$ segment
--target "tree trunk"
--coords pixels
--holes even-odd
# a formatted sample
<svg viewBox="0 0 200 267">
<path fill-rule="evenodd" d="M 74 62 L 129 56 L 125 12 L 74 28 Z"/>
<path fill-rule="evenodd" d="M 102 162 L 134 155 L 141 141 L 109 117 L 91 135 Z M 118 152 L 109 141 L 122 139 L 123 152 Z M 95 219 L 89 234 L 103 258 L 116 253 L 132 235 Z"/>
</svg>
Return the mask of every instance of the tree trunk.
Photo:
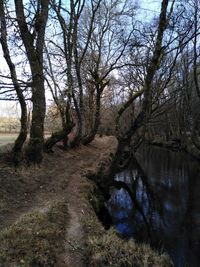
<svg viewBox="0 0 200 267">
<path fill-rule="evenodd" d="M 48 152 L 52 152 L 52 147 L 57 143 L 65 139 L 66 137 L 71 131 L 73 127 L 72 127 L 70 128 L 69 128 L 65 130 L 63 130 L 53 133 L 51 137 L 47 139 L 47 141 L 45 143 L 45 152 L 50 153 Z"/>
<path fill-rule="evenodd" d="M 4 1 L 0 0 L 0 8 L 1 28 L 1 39 L 0 39 L 4 56 L 5 59 L 9 68 L 13 84 L 20 104 L 21 110 L 21 125 L 20 132 L 15 142 L 14 146 L 12 150 L 12 159 L 15 164 L 18 165 L 21 160 L 22 156 L 22 151 L 23 145 L 27 137 L 27 111 L 26 102 L 24 97 L 23 92 L 18 82 L 16 70 L 14 63 L 12 61 L 9 50 L 7 42 L 7 32 L 5 15 L 4 6 Z"/>
<path fill-rule="evenodd" d="M 37 9 L 35 12 L 35 22 L 30 29 L 27 23 L 25 15 L 23 1 L 21 0 L 15 0 L 15 4 L 17 20 L 22 40 L 25 47 L 31 70 L 32 78 L 32 102 L 33 106 L 32 115 L 32 120 L 30 132 L 30 139 L 27 147 L 26 154 L 28 162 L 36 163 L 40 163 L 43 157 L 44 139 L 44 122 L 46 105 L 45 100 L 44 76 L 43 71 L 43 57 L 44 39 L 46 27 L 48 16 L 49 4 L 49 0 L 45 0 L 38 2 Z"/>
<path fill-rule="evenodd" d="M 70 109 L 70 103 L 67 103 L 66 107 L 64 107 L 60 106 L 59 109 L 62 122 L 62 128 L 64 128 L 60 131 L 53 133 L 51 137 L 47 139 L 47 140 L 45 143 L 45 152 L 50 152 L 52 151 L 52 147 L 57 143 L 61 141 L 63 141 L 64 149 L 67 149 L 68 145 L 68 135 L 72 130 L 75 125 L 75 124 L 73 121 L 73 120 Z"/>
<path fill-rule="evenodd" d="M 140 128 L 145 126 L 151 114 L 152 87 L 152 83 L 156 72 L 160 66 L 160 60 L 162 53 L 162 46 L 163 36 L 167 26 L 168 21 L 167 18 L 167 9 L 169 0 L 162 0 L 161 10 L 160 15 L 158 26 L 157 36 L 154 49 L 153 54 L 148 67 L 147 72 L 144 83 L 144 96 L 141 110 L 132 124 L 123 136 L 118 136 L 118 147 L 116 155 L 111 168 L 115 168 L 120 161 L 121 156 L 123 161 L 123 156 L 129 153 L 131 148 L 130 145 L 131 139 L 137 132 Z"/>
<path fill-rule="evenodd" d="M 26 150 L 26 154 L 28 162 L 39 163 L 41 162 L 43 157 L 44 139 L 44 123 L 46 107 L 45 97 L 44 80 L 42 66 L 40 66 L 32 62 L 32 74 L 33 78 L 32 95 L 32 102 L 33 106 L 32 115 L 32 119 L 30 131 L 30 139 Z"/>
<path fill-rule="evenodd" d="M 19 103 L 20 101 L 21 111 L 21 117 L 20 121 L 21 123 L 21 127 L 20 132 L 16 140 L 15 141 L 13 149 L 12 148 L 13 160 L 14 164 L 18 165 L 22 158 L 22 151 L 23 145 L 26 140 L 27 136 L 27 126 L 28 126 L 26 102 L 25 102 L 24 98 L 21 98 L 21 100 L 18 94 Z"/>
<path fill-rule="evenodd" d="M 86 145 L 93 141 L 95 137 L 95 136 L 97 133 L 100 122 L 100 115 L 101 99 L 101 91 L 99 90 L 97 90 L 96 101 L 96 110 L 95 114 L 94 123 L 89 135 L 83 138 L 82 141 L 83 144 Z"/>
</svg>

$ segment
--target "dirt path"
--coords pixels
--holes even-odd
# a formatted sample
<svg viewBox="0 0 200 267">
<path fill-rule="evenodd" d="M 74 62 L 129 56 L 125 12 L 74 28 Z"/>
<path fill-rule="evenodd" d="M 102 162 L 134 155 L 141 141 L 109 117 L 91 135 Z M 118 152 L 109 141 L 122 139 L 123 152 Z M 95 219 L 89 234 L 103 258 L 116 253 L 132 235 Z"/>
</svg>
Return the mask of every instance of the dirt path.
<svg viewBox="0 0 200 267">
<path fill-rule="evenodd" d="M 95 173 L 101 163 L 105 159 L 109 157 L 109 153 L 114 151 L 116 144 L 116 139 L 112 138 L 105 137 L 107 138 L 103 138 L 97 139 L 90 145 L 81 149 L 78 153 L 78 150 L 73 156 L 77 159 L 76 163 L 76 167 L 77 171 L 70 177 L 66 194 L 71 196 L 68 199 L 70 219 L 70 222 L 66 236 L 65 251 L 61 257 L 61 262 L 58 263 L 58 266 L 70 266 L 84 267 L 84 252 L 83 254 L 85 237 L 82 223 L 85 212 L 85 208 L 84 203 L 80 200 L 81 188 L 85 178 L 84 175 L 90 172 Z M 109 143 L 109 149 L 107 148 Z"/>
<path fill-rule="evenodd" d="M 78 193 L 76 187 L 80 181 L 78 180 L 81 178 L 75 175 L 71 177 L 68 187 L 68 192 L 66 192 L 72 196 L 69 198 L 68 207 L 68 211 L 70 216 L 70 220 L 66 235 L 65 242 L 65 249 L 64 253 L 60 256 L 60 259 L 57 266 L 80 266 L 80 267 L 84 266 L 83 259 L 82 260 L 83 255 L 82 250 L 83 252 L 84 242 L 84 233 L 82 225 L 81 218 L 83 214 L 81 214 L 81 207 L 79 203 L 77 202 L 78 198 Z M 73 195 L 71 194 L 73 191 Z"/>
<path fill-rule="evenodd" d="M 95 172 L 100 164 L 104 159 L 109 157 L 110 152 L 114 152 L 116 145 L 116 140 L 112 137 L 106 137 L 102 138 L 96 138 L 89 146 L 82 146 L 77 149 L 64 152 L 58 149 L 51 155 L 46 156 L 41 167 L 32 167 L 28 169 L 24 167 L 17 171 L 13 169 L 6 164 L 0 162 L 0 231 L 3 232 L 7 229 L 12 229 L 20 219 L 25 215 L 35 213 L 48 212 L 56 202 L 60 202 L 67 203 L 69 219 L 67 228 L 63 237 L 64 246 L 56 264 L 52 265 L 60 267 L 65 266 L 69 266 L 80 267 L 84 266 L 83 260 L 84 238 L 82 219 L 84 215 L 85 205 L 81 200 L 81 189 L 85 179 L 84 175 L 89 172 Z M 15 261 L 13 252 L 11 259 Z"/>
</svg>

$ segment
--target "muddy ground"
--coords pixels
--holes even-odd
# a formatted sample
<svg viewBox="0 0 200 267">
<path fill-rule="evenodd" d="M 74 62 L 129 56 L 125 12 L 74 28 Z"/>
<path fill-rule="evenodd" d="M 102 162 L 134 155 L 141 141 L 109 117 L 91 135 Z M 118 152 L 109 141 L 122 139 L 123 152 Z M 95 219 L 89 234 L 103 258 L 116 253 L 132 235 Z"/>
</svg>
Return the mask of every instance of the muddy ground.
<svg viewBox="0 0 200 267">
<path fill-rule="evenodd" d="M 92 203 L 96 202 L 98 205 L 98 200 L 95 195 L 96 185 L 85 177 L 89 174 L 96 174 L 101 168 L 101 166 L 108 166 L 116 149 L 117 143 L 115 137 L 97 137 L 90 145 L 81 147 L 67 151 L 63 151 L 56 147 L 53 154 L 45 155 L 44 161 L 40 167 L 29 167 L 23 166 L 18 169 L 14 169 L 13 167 L 1 160 L 0 165 L 0 267 L 41 266 L 69 267 L 96 266 L 102 267 L 107 266 L 172 266 L 166 254 L 161 256 L 145 245 L 140 246 L 135 244 L 134 241 L 125 242 L 119 238 L 113 229 L 105 231 L 95 214 Z"/>
</svg>

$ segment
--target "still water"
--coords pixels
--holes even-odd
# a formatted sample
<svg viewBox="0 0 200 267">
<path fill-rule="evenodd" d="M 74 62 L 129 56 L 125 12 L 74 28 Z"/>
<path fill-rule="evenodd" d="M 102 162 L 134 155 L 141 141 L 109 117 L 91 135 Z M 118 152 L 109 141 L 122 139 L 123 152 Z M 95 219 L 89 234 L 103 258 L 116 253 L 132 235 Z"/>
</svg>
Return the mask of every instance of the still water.
<svg viewBox="0 0 200 267">
<path fill-rule="evenodd" d="M 152 147 L 142 147 L 136 154 L 137 163 L 133 160 L 129 166 L 122 172 L 116 174 L 115 179 L 120 186 L 116 188 L 111 188 L 111 197 L 107 204 L 113 223 L 116 227 L 118 232 L 126 238 L 134 237 L 139 242 L 144 241 L 150 243 L 152 247 L 156 248 L 162 252 L 167 252 L 171 257 L 176 267 L 200 267 L 200 168 L 199 163 L 184 153 L 178 152 L 173 152 L 162 148 Z"/>
</svg>

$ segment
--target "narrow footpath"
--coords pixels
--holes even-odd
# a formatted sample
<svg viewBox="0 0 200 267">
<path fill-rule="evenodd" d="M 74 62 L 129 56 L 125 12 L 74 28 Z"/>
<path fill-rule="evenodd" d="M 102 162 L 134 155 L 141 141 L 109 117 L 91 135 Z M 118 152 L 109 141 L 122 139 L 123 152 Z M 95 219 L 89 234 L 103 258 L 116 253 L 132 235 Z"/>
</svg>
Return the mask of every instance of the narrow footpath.
<svg viewBox="0 0 200 267">
<path fill-rule="evenodd" d="M 132 240 L 127 242 L 119 237 L 113 228 L 107 231 L 103 227 L 95 213 L 103 203 L 103 196 L 95 183 L 87 178 L 89 176 L 95 176 L 100 170 L 108 168 L 115 153 L 117 145 L 117 140 L 113 137 L 108 137 L 96 137 L 91 144 L 74 149 L 64 151 L 57 147 L 54 148 L 54 153 L 45 156 L 43 163 L 40 167 L 36 166 L 29 167 L 23 166 L 16 170 L 11 166 L 1 159 L 0 162 L 0 267 L 82 267 L 86 266 L 93 267 L 104 267 L 141 266 L 168 267 L 173 266 L 168 256 L 154 251 L 147 245 L 138 245 Z"/>
</svg>

